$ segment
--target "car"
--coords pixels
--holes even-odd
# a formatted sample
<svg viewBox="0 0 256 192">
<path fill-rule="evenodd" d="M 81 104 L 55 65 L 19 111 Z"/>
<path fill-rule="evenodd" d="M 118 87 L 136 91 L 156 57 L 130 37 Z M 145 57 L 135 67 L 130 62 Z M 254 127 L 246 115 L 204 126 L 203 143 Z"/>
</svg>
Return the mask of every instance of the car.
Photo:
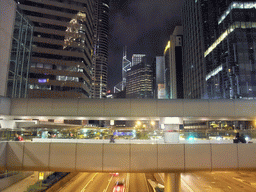
<svg viewBox="0 0 256 192">
<path fill-rule="evenodd" d="M 110 175 L 117 176 L 119 176 L 119 173 L 110 173 Z"/>
<path fill-rule="evenodd" d="M 117 182 L 113 189 L 113 192 L 125 192 L 125 188 L 124 183 L 120 182 Z"/>
</svg>

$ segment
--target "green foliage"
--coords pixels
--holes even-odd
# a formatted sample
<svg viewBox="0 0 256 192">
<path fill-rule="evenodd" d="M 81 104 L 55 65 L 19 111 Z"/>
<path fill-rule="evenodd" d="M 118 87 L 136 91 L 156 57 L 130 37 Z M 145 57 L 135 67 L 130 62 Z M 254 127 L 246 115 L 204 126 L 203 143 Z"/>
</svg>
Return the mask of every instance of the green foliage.
<svg viewBox="0 0 256 192">
<path fill-rule="evenodd" d="M 136 137 L 138 139 L 149 139 L 148 133 L 146 132 L 137 132 Z"/>
</svg>

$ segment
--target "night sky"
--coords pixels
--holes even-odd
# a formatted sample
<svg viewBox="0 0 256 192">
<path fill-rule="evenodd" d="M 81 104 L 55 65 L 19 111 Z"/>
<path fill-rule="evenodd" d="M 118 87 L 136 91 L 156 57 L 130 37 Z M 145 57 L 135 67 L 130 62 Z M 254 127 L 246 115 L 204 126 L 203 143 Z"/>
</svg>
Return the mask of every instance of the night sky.
<svg viewBox="0 0 256 192">
<path fill-rule="evenodd" d="M 115 85 L 121 81 L 121 72 L 123 48 L 126 44 L 128 55 L 127 59 L 131 61 L 132 54 L 146 54 L 153 57 L 163 55 L 164 49 L 176 25 L 181 25 L 181 8 L 183 0 L 111 0 L 110 5 L 110 12 L 109 23 L 110 27 L 109 34 L 109 56 L 108 79 L 108 88 L 112 93 L 114 85 Z"/>
</svg>

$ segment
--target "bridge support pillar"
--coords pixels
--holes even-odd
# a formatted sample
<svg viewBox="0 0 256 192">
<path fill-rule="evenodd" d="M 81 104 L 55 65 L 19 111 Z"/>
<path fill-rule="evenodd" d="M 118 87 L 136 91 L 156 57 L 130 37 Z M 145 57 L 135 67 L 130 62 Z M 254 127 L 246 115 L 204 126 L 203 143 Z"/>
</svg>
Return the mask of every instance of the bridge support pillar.
<svg viewBox="0 0 256 192">
<path fill-rule="evenodd" d="M 183 118 L 177 117 L 163 117 L 165 118 L 160 118 L 160 120 L 161 128 L 164 129 L 164 139 L 165 143 L 179 143 L 179 129 L 180 127 L 183 123 Z"/>
<path fill-rule="evenodd" d="M 16 128 L 16 121 L 14 120 L 0 120 L 0 128 L 12 128 L 10 129 Z"/>
<path fill-rule="evenodd" d="M 180 173 L 165 173 L 165 187 L 164 192 L 180 192 L 181 181 L 181 177 Z"/>
</svg>

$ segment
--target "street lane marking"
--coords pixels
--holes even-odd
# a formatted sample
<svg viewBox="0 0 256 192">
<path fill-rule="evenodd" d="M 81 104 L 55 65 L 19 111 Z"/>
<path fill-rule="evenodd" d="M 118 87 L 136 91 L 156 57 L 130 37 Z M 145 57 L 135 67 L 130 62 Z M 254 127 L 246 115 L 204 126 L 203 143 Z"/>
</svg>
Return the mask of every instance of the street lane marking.
<svg viewBox="0 0 256 192">
<path fill-rule="evenodd" d="M 160 177 L 161 178 L 163 183 L 165 182 L 163 177 L 162 174 L 163 173 L 158 173 Z"/>
<path fill-rule="evenodd" d="M 181 178 L 181 183 L 182 181 L 185 186 L 186 188 L 187 186 L 187 188 L 190 192 L 194 192 L 194 190 L 182 179 Z"/>
<path fill-rule="evenodd" d="M 145 181 L 146 181 L 147 191 L 149 192 L 149 189 L 148 184 L 146 178 L 145 173 L 143 173 Z"/>
<path fill-rule="evenodd" d="M 113 178 L 113 174 L 112 177 L 111 177 L 107 186 L 106 189 L 103 190 L 103 192 L 106 192 Z"/>
<path fill-rule="evenodd" d="M 128 192 L 129 190 L 129 183 L 130 173 L 127 173 L 126 182 L 126 191 Z"/>
<path fill-rule="evenodd" d="M 92 178 L 85 186 L 81 191 L 82 192 L 84 192 L 86 187 L 88 186 L 90 182 L 92 182 L 94 178 L 95 178 L 98 173 L 95 173 L 95 174 Z"/>
</svg>

